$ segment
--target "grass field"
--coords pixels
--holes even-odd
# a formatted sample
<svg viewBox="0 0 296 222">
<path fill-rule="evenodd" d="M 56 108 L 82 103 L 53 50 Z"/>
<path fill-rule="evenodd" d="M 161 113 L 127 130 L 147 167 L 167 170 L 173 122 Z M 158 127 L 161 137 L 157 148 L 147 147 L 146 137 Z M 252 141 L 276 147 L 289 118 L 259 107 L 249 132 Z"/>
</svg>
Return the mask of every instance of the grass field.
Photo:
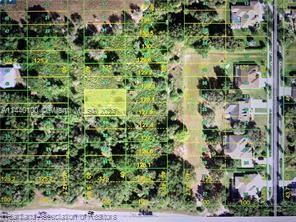
<svg viewBox="0 0 296 222">
<path fill-rule="evenodd" d="M 258 37 L 266 37 L 266 33 L 264 31 L 262 27 L 262 24 L 259 29 L 254 33 L 250 32 L 252 31 L 248 29 L 237 29 L 233 30 L 234 37 L 235 36 L 240 37 L 244 37 L 244 38 L 251 35 L 251 36 L 255 38 Z"/>
<path fill-rule="evenodd" d="M 295 170 L 290 168 L 286 168 L 285 171 L 285 180 L 292 180 L 296 178 L 296 174 Z"/>
<path fill-rule="evenodd" d="M 296 64 L 295 60 L 296 52 L 296 40 L 295 42 L 287 46 L 286 45 L 285 51 L 286 51 L 284 60 L 285 64 L 285 71 L 284 75 L 286 76 L 290 76 L 291 74 L 291 72 L 295 72 L 296 70 Z"/>
<path fill-rule="evenodd" d="M 293 42 L 293 43 L 286 47 L 286 53 L 285 62 L 289 64 L 292 63 L 296 64 L 295 60 L 296 52 L 296 41 Z"/>
<path fill-rule="evenodd" d="M 258 99 L 267 100 L 267 93 L 263 88 L 261 89 L 242 89 L 243 94 L 251 95 L 249 96 L 254 99 Z"/>
<path fill-rule="evenodd" d="M 286 155 L 285 158 L 285 175 L 284 173 L 285 177 L 285 180 L 294 180 L 292 179 L 296 178 L 295 166 L 296 164 L 296 155 Z"/>
<path fill-rule="evenodd" d="M 268 125 L 267 119 L 268 121 L 268 116 L 266 115 L 255 115 L 254 120 L 256 122 L 256 126 L 257 126 L 262 129 L 264 130 L 264 127 Z"/>
<path fill-rule="evenodd" d="M 187 50 L 184 54 L 184 74 L 188 77 L 214 77 L 216 76 L 213 69 L 216 66 L 223 66 L 223 65 L 225 61 L 225 53 L 222 51 L 210 51 L 207 56 L 203 56 L 197 53 L 193 50 Z"/>
<path fill-rule="evenodd" d="M 84 92 L 84 111 L 86 116 L 88 112 L 88 111 L 93 112 L 95 112 L 97 116 L 122 116 L 126 115 L 126 90 L 124 89 L 85 89 Z"/>
</svg>

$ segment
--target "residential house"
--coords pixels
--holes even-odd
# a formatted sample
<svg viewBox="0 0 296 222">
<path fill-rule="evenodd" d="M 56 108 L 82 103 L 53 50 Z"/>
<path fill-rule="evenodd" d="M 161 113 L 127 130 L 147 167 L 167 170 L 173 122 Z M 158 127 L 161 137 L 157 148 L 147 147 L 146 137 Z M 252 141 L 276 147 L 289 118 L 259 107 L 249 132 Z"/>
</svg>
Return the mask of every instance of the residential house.
<svg viewBox="0 0 296 222">
<path fill-rule="evenodd" d="M 19 70 L 20 67 L 18 65 L 14 65 L 12 66 L 0 66 L 0 88 L 4 89 L 17 87 L 15 86 L 18 84 L 25 85 L 25 84 L 20 75 Z"/>
<path fill-rule="evenodd" d="M 225 113 L 225 118 L 230 121 L 239 121 L 248 122 L 253 120 L 252 111 L 249 103 L 244 101 L 240 101 L 234 104 L 229 104 L 226 106 Z"/>
<path fill-rule="evenodd" d="M 259 66 L 255 64 L 250 65 L 236 64 L 238 65 L 234 65 L 234 81 L 235 87 L 242 89 L 256 89 L 263 88 L 265 85 L 266 80 L 262 78 L 262 74 Z"/>
<path fill-rule="evenodd" d="M 253 27 L 261 23 L 264 19 L 263 20 L 264 12 L 264 4 L 257 0 L 251 0 L 248 5 L 233 5 L 232 4 L 231 9 L 232 29 L 239 29 Z"/>
<path fill-rule="evenodd" d="M 256 115 L 266 115 L 267 113 L 267 104 L 265 101 L 258 99 L 254 99 L 250 98 L 245 100 L 234 103 L 227 104 L 225 107 L 225 111 L 224 116 L 225 114 L 225 119 L 231 122 L 234 121 L 240 121 L 245 122 L 254 121 Z"/>
<path fill-rule="evenodd" d="M 252 174 L 236 175 L 235 176 L 234 181 L 234 185 L 235 189 L 237 189 L 241 197 L 244 197 L 249 196 L 254 197 L 257 199 L 259 199 L 259 195 L 258 195 L 266 184 L 266 182 L 263 178 L 259 173 L 250 173 Z"/>
<path fill-rule="evenodd" d="M 224 138 L 224 153 L 232 158 L 232 159 L 241 161 L 241 167 L 247 168 L 251 168 L 254 166 L 253 161 L 253 153 L 251 144 L 249 139 L 243 135 L 229 135 Z"/>
</svg>

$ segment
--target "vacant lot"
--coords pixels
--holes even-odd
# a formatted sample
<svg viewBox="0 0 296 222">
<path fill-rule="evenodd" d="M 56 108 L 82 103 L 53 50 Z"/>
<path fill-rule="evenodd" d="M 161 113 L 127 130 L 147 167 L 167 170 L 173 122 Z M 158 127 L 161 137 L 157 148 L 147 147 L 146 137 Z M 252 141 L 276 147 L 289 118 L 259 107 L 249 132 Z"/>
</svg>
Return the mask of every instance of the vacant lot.
<svg viewBox="0 0 296 222">
<path fill-rule="evenodd" d="M 222 66 L 225 61 L 225 57 L 226 57 L 225 53 L 222 51 L 218 51 L 214 50 L 210 51 L 207 55 L 203 56 L 199 54 L 192 50 L 187 50 L 184 54 L 184 75 L 187 77 L 199 77 L 197 78 L 206 77 L 215 77 L 214 69 L 212 69 L 216 66 Z"/>
<path fill-rule="evenodd" d="M 131 11 L 130 6 L 132 4 L 142 7 L 144 0 L 87 0 L 73 0 L 69 1 L 63 0 L 50 0 L 52 1 L 44 0 L 18 0 L 16 5 L 8 5 L 4 7 L 1 5 L 0 9 L 4 9 L 10 17 L 17 21 L 25 18 L 26 9 L 34 7 L 35 11 L 43 8 L 48 11 L 54 12 L 68 17 L 72 14 L 76 13 L 81 16 L 85 23 L 100 23 L 108 20 L 110 15 L 120 15 L 122 11 Z"/>
<path fill-rule="evenodd" d="M 204 101 L 200 96 L 199 89 L 197 88 L 199 79 L 203 77 L 216 77 L 213 68 L 223 62 L 223 54 L 216 52 L 209 52 L 206 58 L 198 54 L 192 49 L 187 49 L 189 50 L 185 50 L 183 57 L 183 82 L 184 96 L 182 108 L 182 120 L 187 127 L 189 134 L 189 139 L 185 143 L 183 149 L 183 158 L 189 162 L 194 166 L 196 174 L 198 184 L 202 176 L 206 171 L 201 161 L 201 156 L 203 149 L 206 145 L 204 139 L 202 136 L 203 123 L 202 125 L 203 118 L 198 111 L 198 104 Z M 223 122 L 221 120 L 216 122 Z"/>
</svg>

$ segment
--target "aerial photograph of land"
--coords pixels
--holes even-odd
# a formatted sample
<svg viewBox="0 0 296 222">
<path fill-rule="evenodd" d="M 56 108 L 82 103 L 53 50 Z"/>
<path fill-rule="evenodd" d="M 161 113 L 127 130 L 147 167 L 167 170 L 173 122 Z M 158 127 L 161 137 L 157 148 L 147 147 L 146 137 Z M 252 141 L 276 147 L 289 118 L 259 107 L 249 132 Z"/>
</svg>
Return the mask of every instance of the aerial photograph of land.
<svg viewBox="0 0 296 222">
<path fill-rule="evenodd" d="M 0 221 L 107 221 L 130 222 L 157 221 L 172 222 L 215 221 L 296 221 L 296 0 L 0 0 Z"/>
</svg>

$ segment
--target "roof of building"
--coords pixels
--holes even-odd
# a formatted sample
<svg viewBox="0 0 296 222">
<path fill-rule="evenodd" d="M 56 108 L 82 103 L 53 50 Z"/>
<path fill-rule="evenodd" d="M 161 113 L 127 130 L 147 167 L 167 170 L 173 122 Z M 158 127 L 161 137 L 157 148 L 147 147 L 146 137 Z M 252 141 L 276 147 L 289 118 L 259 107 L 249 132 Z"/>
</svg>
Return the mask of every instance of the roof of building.
<svg viewBox="0 0 296 222">
<path fill-rule="evenodd" d="M 240 101 L 234 104 L 228 104 L 225 110 L 226 119 L 238 120 L 247 122 L 252 120 L 253 119 L 252 112 L 252 108 L 250 100 L 246 101 Z"/>
<path fill-rule="evenodd" d="M 228 155 L 233 159 L 252 159 L 253 155 L 252 151 L 252 147 L 250 146 L 249 139 L 242 135 L 228 135 L 226 139 L 226 146 L 224 151 L 226 155 Z"/>
<path fill-rule="evenodd" d="M 238 29 L 251 27 L 263 21 L 264 8 L 264 4 L 259 1 L 253 0 L 251 1 L 250 1 L 249 5 L 233 5 L 231 8 L 232 28 L 234 29 Z"/>
<path fill-rule="evenodd" d="M 1 67 L 0 65 L 0 88 L 6 89 L 7 88 L 14 88 L 17 84 L 18 83 L 22 82 L 19 72 L 17 67 L 11 67 L 3 66 Z"/>
<path fill-rule="evenodd" d="M 260 67 L 257 65 L 243 65 L 239 64 L 241 65 L 235 65 L 234 81 L 236 87 L 241 88 L 260 88 L 260 82 L 261 74 Z"/>
<path fill-rule="evenodd" d="M 263 178 L 260 174 L 256 173 L 252 173 L 254 174 L 248 174 L 241 176 L 235 176 L 234 183 L 235 187 L 239 192 L 242 197 L 247 196 L 254 196 L 255 198 L 259 198 L 258 193 L 259 192 L 261 191 L 264 186 L 264 182 Z"/>
</svg>

